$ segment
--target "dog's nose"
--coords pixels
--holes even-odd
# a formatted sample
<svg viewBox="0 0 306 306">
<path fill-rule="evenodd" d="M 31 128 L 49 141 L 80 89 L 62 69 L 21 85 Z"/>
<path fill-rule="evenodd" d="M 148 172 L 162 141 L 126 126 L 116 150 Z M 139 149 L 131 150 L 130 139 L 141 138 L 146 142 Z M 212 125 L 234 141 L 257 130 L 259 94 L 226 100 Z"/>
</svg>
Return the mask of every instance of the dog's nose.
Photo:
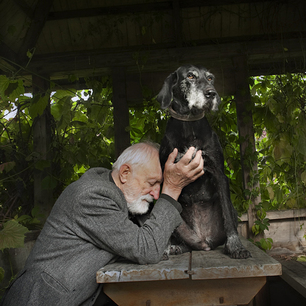
<svg viewBox="0 0 306 306">
<path fill-rule="evenodd" d="M 215 91 L 211 89 L 207 90 L 205 93 L 205 97 L 209 99 L 213 99 L 216 95 L 216 91 Z"/>
</svg>

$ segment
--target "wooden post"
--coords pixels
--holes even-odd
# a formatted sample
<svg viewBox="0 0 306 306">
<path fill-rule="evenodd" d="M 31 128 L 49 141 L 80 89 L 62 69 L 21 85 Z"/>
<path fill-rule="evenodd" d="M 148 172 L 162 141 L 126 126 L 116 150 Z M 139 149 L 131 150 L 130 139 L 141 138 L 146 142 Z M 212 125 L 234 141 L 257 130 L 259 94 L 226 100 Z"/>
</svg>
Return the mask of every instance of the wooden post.
<svg viewBox="0 0 306 306">
<path fill-rule="evenodd" d="M 125 149 L 130 145 L 129 120 L 129 112 L 126 95 L 126 77 L 124 68 L 113 68 L 112 72 L 113 90 L 113 97 L 112 101 L 114 109 L 114 118 L 115 140 L 115 154 L 117 158 L 122 152 Z"/>
<path fill-rule="evenodd" d="M 259 182 L 255 182 L 249 186 L 251 182 L 251 176 L 254 176 L 257 172 L 257 164 L 255 161 L 251 166 L 245 159 L 246 152 L 253 153 L 256 151 L 255 146 L 254 132 L 253 128 L 252 107 L 251 95 L 250 93 L 248 80 L 249 76 L 247 66 L 247 58 L 244 56 L 234 57 L 233 59 L 235 79 L 235 87 L 236 85 L 235 95 L 237 116 L 237 120 L 240 142 L 240 146 L 241 162 L 243 174 L 243 184 L 245 189 L 252 190 L 259 187 Z M 253 237 L 252 227 L 256 219 L 255 207 L 261 200 L 260 195 L 251 199 L 252 201 L 249 206 L 247 214 L 248 216 L 248 236 Z"/>
<path fill-rule="evenodd" d="M 33 150 L 37 155 L 37 159 L 43 161 L 50 161 L 50 167 L 46 167 L 41 170 L 39 169 L 35 169 L 34 174 L 34 206 L 40 206 L 41 212 L 44 216 L 44 219 L 47 218 L 52 208 L 54 202 L 52 188 L 43 188 L 42 182 L 47 176 L 51 175 L 51 153 L 50 149 L 51 139 L 51 119 L 50 104 L 49 102 L 42 115 L 38 116 L 34 119 L 33 126 Z M 33 90 L 33 96 L 38 95 L 43 96 L 49 88 L 49 84 L 48 77 L 44 78 L 34 75 L 32 76 Z"/>
</svg>

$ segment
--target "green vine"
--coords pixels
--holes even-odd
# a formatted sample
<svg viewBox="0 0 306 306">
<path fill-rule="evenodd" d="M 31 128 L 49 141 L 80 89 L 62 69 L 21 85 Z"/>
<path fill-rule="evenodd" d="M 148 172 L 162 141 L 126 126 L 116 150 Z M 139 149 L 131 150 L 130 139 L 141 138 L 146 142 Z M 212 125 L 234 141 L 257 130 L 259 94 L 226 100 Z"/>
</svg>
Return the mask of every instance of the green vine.
<svg viewBox="0 0 306 306">
<path fill-rule="evenodd" d="M 32 128 L 36 116 L 42 114 L 47 102 L 46 95 L 33 97 L 26 95 L 22 80 L 0 76 L 0 124 L 2 128 L 0 132 L 0 193 L 1 217 L 3 221 L 13 217 L 21 211 L 28 216 L 34 207 L 33 192 L 33 174 L 35 169 L 42 170 L 52 168 L 52 170 L 44 181 L 43 186 L 53 189 L 56 198 L 68 184 L 77 179 L 90 167 L 98 166 L 109 167 L 114 159 L 114 137 L 112 95 L 112 85 L 108 78 L 93 79 L 89 78 L 85 81 L 88 89 L 81 91 L 73 89 L 49 90 L 48 95 L 51 91 L 52 141 L 50 146 L 51 160 L 43 160 L 33 151 Z M 256 208 L 257 211 L 264 212 L 271 210 L 306 207 L 306 134 L 305 75 L 301 74 L 278 76 L 268 76 L 249 79 L 253 103 L 253 116 L 256 144 L 256 153 L 252 154 L 247 150 L 245 160 L 250 165 L 256 162 L 259 171 L 251 176 L 250 186 L 244 189 L 242 183 L 242 171 L 240 161 L 240 150 L 234 97 L 223 97 L 219 111 L 209 115 L 208 119 L 218 134 L 224 151 L 225 161 L 225 173 L 229 177 L 232 201 L 239 214 L 246 212 L 253 197 L 260 194 L 262 200 Z M 160 110 L 157 101 L 145 97 L 153 96 L 148 88 L 143 88 L 144 103 L 129 106 L 130 123 L 129 128 L 132 143 L 147 139 L 160 142 L 167 122 L 165 113 Z M 258 233 L 268 228 L 268 220 L 259 217 L 254 232 Z M 250 188 L 258 181 L 260 189 Z M 9 119 L 5 114 L 9 112 L 15 112 Z M 76 81 L 72 75 L 71 80 Z"/>
</svg>

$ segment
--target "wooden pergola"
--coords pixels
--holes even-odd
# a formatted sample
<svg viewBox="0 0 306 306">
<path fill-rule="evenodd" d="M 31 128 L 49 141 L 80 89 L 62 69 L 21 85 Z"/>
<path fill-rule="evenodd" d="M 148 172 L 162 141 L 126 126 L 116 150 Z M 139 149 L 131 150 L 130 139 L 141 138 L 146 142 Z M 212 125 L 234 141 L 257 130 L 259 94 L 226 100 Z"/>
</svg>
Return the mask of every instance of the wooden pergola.
<svg viewBox="0 0 306 306">
<path fill-rule="evenodd" d="M 235 95 L 238 127 L 241 138 L 241 148 L 242 164 L 245 148 L 251 144 L 255 151 L 252 117 L 249 105 L 251 104 L 248 81 L 249 76 L 305 71 L 306 41 L 306 2 L 302 0 L 267 1 L 263 0 L 209 1 L 192 0 L 188 1 L 174 0 L 169 1 L 157 0 L 79 0 L 75 1 L 63 0 L 1 0 L 0 5 L 0 73 L 9 76 L 22 77 L 27 87 L 34 95 L 49 88 L 49 80 L 60 86 L 74 85 L 82 89 L 84 76 L 111 76 L 113 81 L 113 97 L 115 132 L 115 146 L 117 155 L 130 143 L 129 135 L 125 128 L 129 125 L 129 103 L 142 102 L 142 86 L 148 86 L 155 95 L 161 87 L 165 77 L 179 66 L 187 63 L 200 64 L 208 68 L 216 77 L 216 87 L 221 95 Z M 34 128 L 34 149 L 44 159 L 48 159 L 48 147 L 50 135 L 48 117 L 49 107 L 36 121 Z M 44 174 L 38 172 L 35 178 L 35 192 L 36 202 L 46 206 L 46 195 L 41 192 L 40 183 Z M 244 183 L 247 184 L 250 170 L 243 163 Z M 77 76 L 79 84 L 71 84 L 68 80 L 71 75 Z M 249 213 L 249 228 L 253 223 L 253 210 L 251 206 Z"/>
</svg>

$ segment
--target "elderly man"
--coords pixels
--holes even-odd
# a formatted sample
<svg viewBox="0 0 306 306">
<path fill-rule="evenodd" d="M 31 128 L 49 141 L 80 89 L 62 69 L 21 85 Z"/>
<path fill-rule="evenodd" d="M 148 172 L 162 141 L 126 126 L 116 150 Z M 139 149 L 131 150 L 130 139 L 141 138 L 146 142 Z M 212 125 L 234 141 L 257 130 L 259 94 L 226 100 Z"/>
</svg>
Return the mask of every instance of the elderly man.
<svg viewBox="0 0 306 306">
<path fill-rule="evenodd" d="M 157 146 L 150 143 L 140 143 L 127 148 L 114 164 L 112 171 L 102 168 L 93 168 L 84 173 L 80 179 L 68 186 L 57 200 L 31 253 L 22 272 L 11 286 L 3 300 L 1 305 L 21 306 L 28 305 L 46 306 L 53 305 L 65 306 L 80 305 L 93 305 L 102 287 L 95 282 L 96 271 L 105 265 L 122 257 L 141 264 L 156 263 L 161 260 L 162 256 L 172 232 L 182 221 L 180 215 L 181 207 L 177 200 L 183 188 L 203 174 L 203 160 L 199 150 L 192 160 L 195 149 L 191 147 L 180 161 L 175 163 L 177 152 L 176 148 L 169 157 L 162 175 Z M 141 227 L 130 220 L 132 215 L 147 213 L 150 204 L 154 199 L 157 200 L 148 218 Z M 160 196 L 160 189 L 162 181 L 162 191 Z"/>
</svg>

